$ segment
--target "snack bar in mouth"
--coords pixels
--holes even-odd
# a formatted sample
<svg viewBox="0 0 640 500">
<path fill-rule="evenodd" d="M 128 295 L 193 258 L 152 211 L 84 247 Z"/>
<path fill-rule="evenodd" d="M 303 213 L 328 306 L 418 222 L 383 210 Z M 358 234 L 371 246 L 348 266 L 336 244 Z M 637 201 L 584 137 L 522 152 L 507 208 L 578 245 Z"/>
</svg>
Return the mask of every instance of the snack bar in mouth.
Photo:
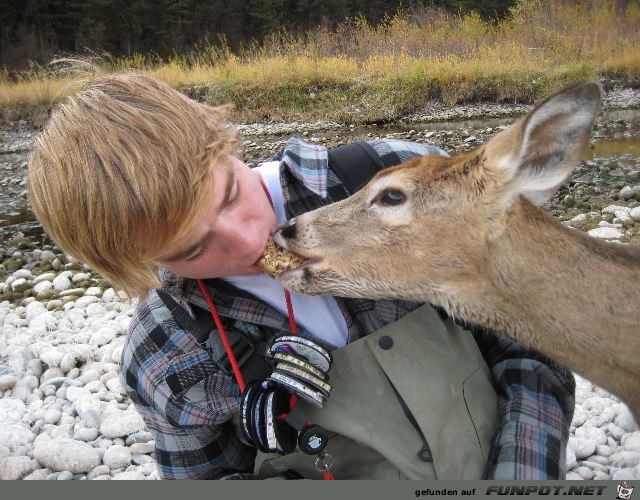
<svg viewBox="0 0 640 500">
<path fill-rule="evenodd" d="M 277 277 L 286 270 L 298 267 L 303 263 L 304 259 L 296 254 L 284 249 L 278 247 L 272 238 L 270 238 L 262 258 L 258 261 L 258 265 L 273 278 Z"/>
</svg>

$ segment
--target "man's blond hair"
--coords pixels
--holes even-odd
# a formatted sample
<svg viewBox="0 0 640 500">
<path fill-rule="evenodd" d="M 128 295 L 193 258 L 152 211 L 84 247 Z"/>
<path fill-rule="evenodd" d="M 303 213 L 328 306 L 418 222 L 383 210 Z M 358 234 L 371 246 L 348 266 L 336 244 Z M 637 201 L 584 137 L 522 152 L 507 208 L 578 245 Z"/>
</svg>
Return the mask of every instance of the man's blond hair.
<svg viewBox="0 0 640 500">
<path fill-rule="evenodd" d="M 230 108 L 226 106 L 214 108 L 199 104 L 161 82 L 151 78 L 132 74 L 121 74 L 103 77 L 92 81 L 57 106 L 35 143 L 29 160 L 28 179 L 28 197 L 33 210 L 47 232 L 65 252 L 90 265 L 114 285 L 133 297 L 143 295 L 151 288 L 159 287 L 156 261 L 160 256 L 175 249 L 210 205 L 214 182 L 212 166 L 236 152 L 237 132 L 224 124 Z"/>
</svg>

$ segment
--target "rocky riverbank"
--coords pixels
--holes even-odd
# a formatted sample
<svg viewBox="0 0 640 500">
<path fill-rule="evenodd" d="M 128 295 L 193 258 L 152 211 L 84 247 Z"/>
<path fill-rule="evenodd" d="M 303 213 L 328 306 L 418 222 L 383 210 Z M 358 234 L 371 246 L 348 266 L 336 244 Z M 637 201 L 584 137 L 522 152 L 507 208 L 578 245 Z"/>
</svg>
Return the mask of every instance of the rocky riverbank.
<svg viewBox="0 0 640 500">
<path fill-rule="evenodd" d="M 153 440 L 119 383 L 119 361 L 126 332 L 135 305 L 87 267 L 66 255 L 45 237 L 25 205 L 26 160 L 35 132 L 26 122 L 17 122 L 0 132 L 0 345 L 0 445 L 0 479 L 157 479 Z M 640 243 L 640 110 L 640 92 L 620 88 L 606 93 L 605 111 L 597 122 L 585 160 L 544 208 L 568 226 L 616 244 Z M 529 108 L 488 104 L 442 110 L 435 106 L 397 122 L 363 127 L 337 123 L 241 125 L 243 157 L 251 163 L 270 158 L 294 132 L 331 147 L 363 138 L 387 137 L 433 143 L 452 153 L 477 147 Z M 567 454 L 568 479 L 640 479 L 640 431 L 629 410 L 612 395 L 577 376 L 577 402 Z M 454 117 L 462 121 L 441 122 Z"/>
</svg>

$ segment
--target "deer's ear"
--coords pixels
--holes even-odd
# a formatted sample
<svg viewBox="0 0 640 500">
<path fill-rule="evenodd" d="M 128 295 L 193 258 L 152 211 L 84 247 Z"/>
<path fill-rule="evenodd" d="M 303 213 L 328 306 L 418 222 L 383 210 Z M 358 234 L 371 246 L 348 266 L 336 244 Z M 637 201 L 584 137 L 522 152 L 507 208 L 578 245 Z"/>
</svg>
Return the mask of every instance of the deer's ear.
<svg viewBox="0 0 640 500">
<path fill-rule="evenodd" d="M 546 99 L 525 117 L 487 143 L 486 150 L 489 167 L 506 174 L 500 176 L 506 180 L 504 187 L 506 203 L 522 194 L 536 205 L 541 205 L 549 199 L 578 164 L 587 144 L 591 129 L 600 105 L 601 93 L 599 84 L 594 81 L 587 81 L 568 88 Z"/>
</svg>

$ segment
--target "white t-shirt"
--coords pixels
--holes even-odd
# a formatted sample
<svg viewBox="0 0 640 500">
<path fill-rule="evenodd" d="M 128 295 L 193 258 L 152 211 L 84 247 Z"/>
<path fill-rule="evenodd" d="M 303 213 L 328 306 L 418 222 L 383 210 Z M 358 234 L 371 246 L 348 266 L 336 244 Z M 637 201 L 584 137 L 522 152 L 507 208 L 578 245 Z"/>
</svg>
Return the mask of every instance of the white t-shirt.
<svg viewBox="0 0 640 500">
<path fill-rule="evenodd" d="M 334 298 L 329 296 L 312 296 L 299 294 L 292 292 L 290 294 L 296 323 L 317 338 L 336 347 L 341 347 L 345 345 L 348 337 L 348 332 L 345 319 Z M 239 276 L 229 276 L 221 278 L 237 287 L 250 293 L 286 316 L 288 316 L 283 286 L 278 280 L 271 278 L 268 274 L 264 273 L 259 275 Z M 280 182 L 279 173 L 280 161 L 262 163 L 257 169 L 261 175 L 273 202 L 277 223 L 281 224 L 287 221 L 285 213 L 283 192 Z"/>
</svg>

